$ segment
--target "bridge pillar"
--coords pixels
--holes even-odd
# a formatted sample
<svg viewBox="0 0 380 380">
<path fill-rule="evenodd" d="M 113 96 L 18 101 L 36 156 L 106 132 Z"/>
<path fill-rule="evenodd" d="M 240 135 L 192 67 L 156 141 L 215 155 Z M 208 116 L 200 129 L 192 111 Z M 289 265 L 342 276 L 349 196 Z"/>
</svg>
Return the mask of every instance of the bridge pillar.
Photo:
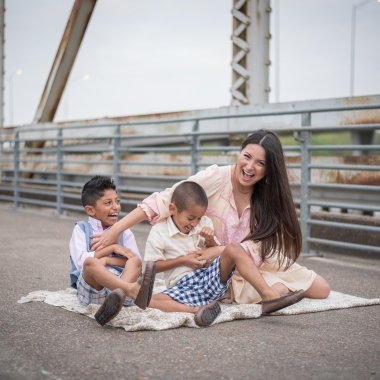
<svg viewBox="0 0 380 380">
<path fill-rule="evenodd" d="M 232 95 L 231 105 L 239 105 L 268 103 L 269 99 L 269 67 L 270 63 L 269 56 L 269 41 L 271 37 L 269 30 L 271 8 L 270 7 L 270 0 L 233 0 L 233 7 L 232 11 L 233 19 L 233 33 L 231 38 L 233 44 L 232 75 L 232 86 L 230 90 Z"/>
</svg>

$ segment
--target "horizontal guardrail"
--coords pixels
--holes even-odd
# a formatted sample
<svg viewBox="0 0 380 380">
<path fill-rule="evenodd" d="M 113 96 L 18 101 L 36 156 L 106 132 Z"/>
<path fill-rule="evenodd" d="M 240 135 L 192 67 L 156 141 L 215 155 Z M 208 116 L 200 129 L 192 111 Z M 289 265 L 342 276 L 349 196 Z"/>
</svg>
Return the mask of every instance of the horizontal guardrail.
<svg viewBox="0 0 380 380">
<path fill-rule="evenodd" d="M 0 200 L 13 202 L 15 208 L 23 204 L 28 204 L 55 208 L 58 215 L 66 211 L 82 211 L 79 196 L 83 184 L 95 174 L 112 175 L 122 197 L 121 203 L 125 212 L 152 192 L 162 190 L 213 163 L 221 165 L 233 164 L 240 147 L 221 144 L 232 136 L 248 135 L 253 129 L 231 127 L 228 131 L 209 131 L 199 130 L 200 123 L 211 120 L 249 118 L 271 116 L 302 115 L 303 125 L 272 130 L 294 137 L 294 145 L 284 145 L 284 153 L 296 155 L 289 156 L 288 169 L 295 203 L 300 209 L 300 220 L 304 239 L 303 254 L 310 253 L 310 243 L 379 253 L 378 245 L 350 243 L 311 236 L 311 227 L 328 227 L 340 230 L 353 230 L 376 234 L 380 231 L 380 227 L 349 223 L 316 220 L 311 217 L 312 209 L 341 209 L 373 216 L 380 211 L 380 183 L 376 176 L 380 169 L 380 165 L 372 163 L 313 162 L 313 153 L 326 151 L 335 152 L 380 152 L 380 145 L 312 145 L 311 138 L 313 134 L 345 131 L 358 133 L 380 129 L 380 124 L 371 124 L 316 126 L 310 126 L 311 113 L 380 109 L 380 104 L 338 107 L 327 107 L 245 114 L 236 114 L 156 120 L 117 122 L 89 125 L 50 126 L 19 128 L 10 133 L 0 130 L 2 147 L 0 154 Z M 375 179 L 372 184 L 325 183 L 313 180 L 313 174 L 326 172 L 354 172 L 369 173 Z M 185 123 L 191 125 L 191 131 L 174 133 L 122 134 L 122 127 Z M 102 136 L 93 135 L 99 129 Z M 107 128 L 107 134 L 102 133 L 102 128 Z M 5 135 L 12 136 L 4 140 Z M 32 144 L 42 145 L 37 147 Z"/>
</svg>

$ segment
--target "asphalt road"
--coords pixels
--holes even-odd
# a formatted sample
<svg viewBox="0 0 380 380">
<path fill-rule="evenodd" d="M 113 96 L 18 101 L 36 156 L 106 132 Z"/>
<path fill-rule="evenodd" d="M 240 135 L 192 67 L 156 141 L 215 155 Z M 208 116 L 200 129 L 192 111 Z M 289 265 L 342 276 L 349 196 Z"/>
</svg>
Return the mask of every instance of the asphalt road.
<svg viewBox="0 0 380 380">
<path fill-rule="evenodd" d="M 270 316 L 257 319 L 233 321 L 201 329 L 181 328 L 171 330 L 130 332 L 110 327 L 100 327 L 93 319 L 39 302 L 18 304 L 17 300 L 35 290 L 59 290 L 68 287 L 69 259 L 68 244 L 75 221 L 84 218 L 79 214 L 57 218 L 51 210 L 31 208 L 15 210 L 6 203 L 0 203 L 0 289 L 0 379 L 239 379 L 380 379 L 380 305 L 289 316 Z M 380 298 L 380 261 L 341 256 L 325 253 L 324 258 L 302 258 L 298 261 L 325 277 L 334 290 L 362 297 Z M 146 223 L 132 228 L 142 252 L 149 227 Z"/>
</svg>

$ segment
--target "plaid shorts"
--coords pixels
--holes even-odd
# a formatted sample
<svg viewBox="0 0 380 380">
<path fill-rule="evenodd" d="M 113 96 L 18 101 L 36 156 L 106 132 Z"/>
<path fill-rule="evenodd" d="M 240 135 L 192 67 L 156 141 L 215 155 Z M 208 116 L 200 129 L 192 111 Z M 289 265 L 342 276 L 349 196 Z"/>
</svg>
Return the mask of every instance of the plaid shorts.
<svg viewBox="0 0 380 380">
<path fill-rule="evenodd" d="M 163 293 L 168 295 L 176 301 L 191 306 L 202 306 L 220 298 L 226 293 L 234 272 L 233 270 L 225 284 L 220 281 L 220 257 L 217 257 L 207 268 L 195 270 L 184 277 L 174 286 L 162 292 Z"/>
<path fill-rule="evenodd" d="M 87 306 L 90 304 L 102 304 L 107 296 L 112 291 L 105 287 L 99 291 L 87 284 L 83 277 L 81 272 L 78 278 L 77 285 L 77 298 L 82 305 Z M 123 268 L 115 267 L 110 267 L 109 271 L 119 277 L 120 277 L 123 272 Z M 124 304 L 124 306 L 134 306 L 134 301 L 130 298 L 126 297 Z"/>
</svg>

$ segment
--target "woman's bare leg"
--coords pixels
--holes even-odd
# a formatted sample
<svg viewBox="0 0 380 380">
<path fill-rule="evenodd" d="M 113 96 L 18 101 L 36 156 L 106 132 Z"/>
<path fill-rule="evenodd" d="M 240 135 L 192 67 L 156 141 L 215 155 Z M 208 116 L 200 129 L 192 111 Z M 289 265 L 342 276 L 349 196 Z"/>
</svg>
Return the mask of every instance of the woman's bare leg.
<svg viewBox="0 0 380 380">
<path fill-rule="evenodd" d="M 306 291 L 306 297 L 311 298 L 319 299 L 323 299 L 328 297 L 330 293 L 330 286 L 324 278 L 318 275 L 317 275 L 312 284 Z"/>
<path fill-rule="evenodd" d="M 310 298 L 319 299 L 323 299 L 328 297 L 330 293 L 330 287 L 329 285 L 324 278 L 318 275 L 317 275 L 312 284 L 306 291 L 306 297 Z M 289 289 L 283 284 L 279 282 L 272 285 L 271 288 L 281 294 L 284 294 L 289 293 Z"/>
<path fill-rule="evenodd" d="M 289 289 L 283 284 L 279 282 L 272 285 L 271 288 L 280 294 L 285 294 L 289 293 Z"/>
</svg>

